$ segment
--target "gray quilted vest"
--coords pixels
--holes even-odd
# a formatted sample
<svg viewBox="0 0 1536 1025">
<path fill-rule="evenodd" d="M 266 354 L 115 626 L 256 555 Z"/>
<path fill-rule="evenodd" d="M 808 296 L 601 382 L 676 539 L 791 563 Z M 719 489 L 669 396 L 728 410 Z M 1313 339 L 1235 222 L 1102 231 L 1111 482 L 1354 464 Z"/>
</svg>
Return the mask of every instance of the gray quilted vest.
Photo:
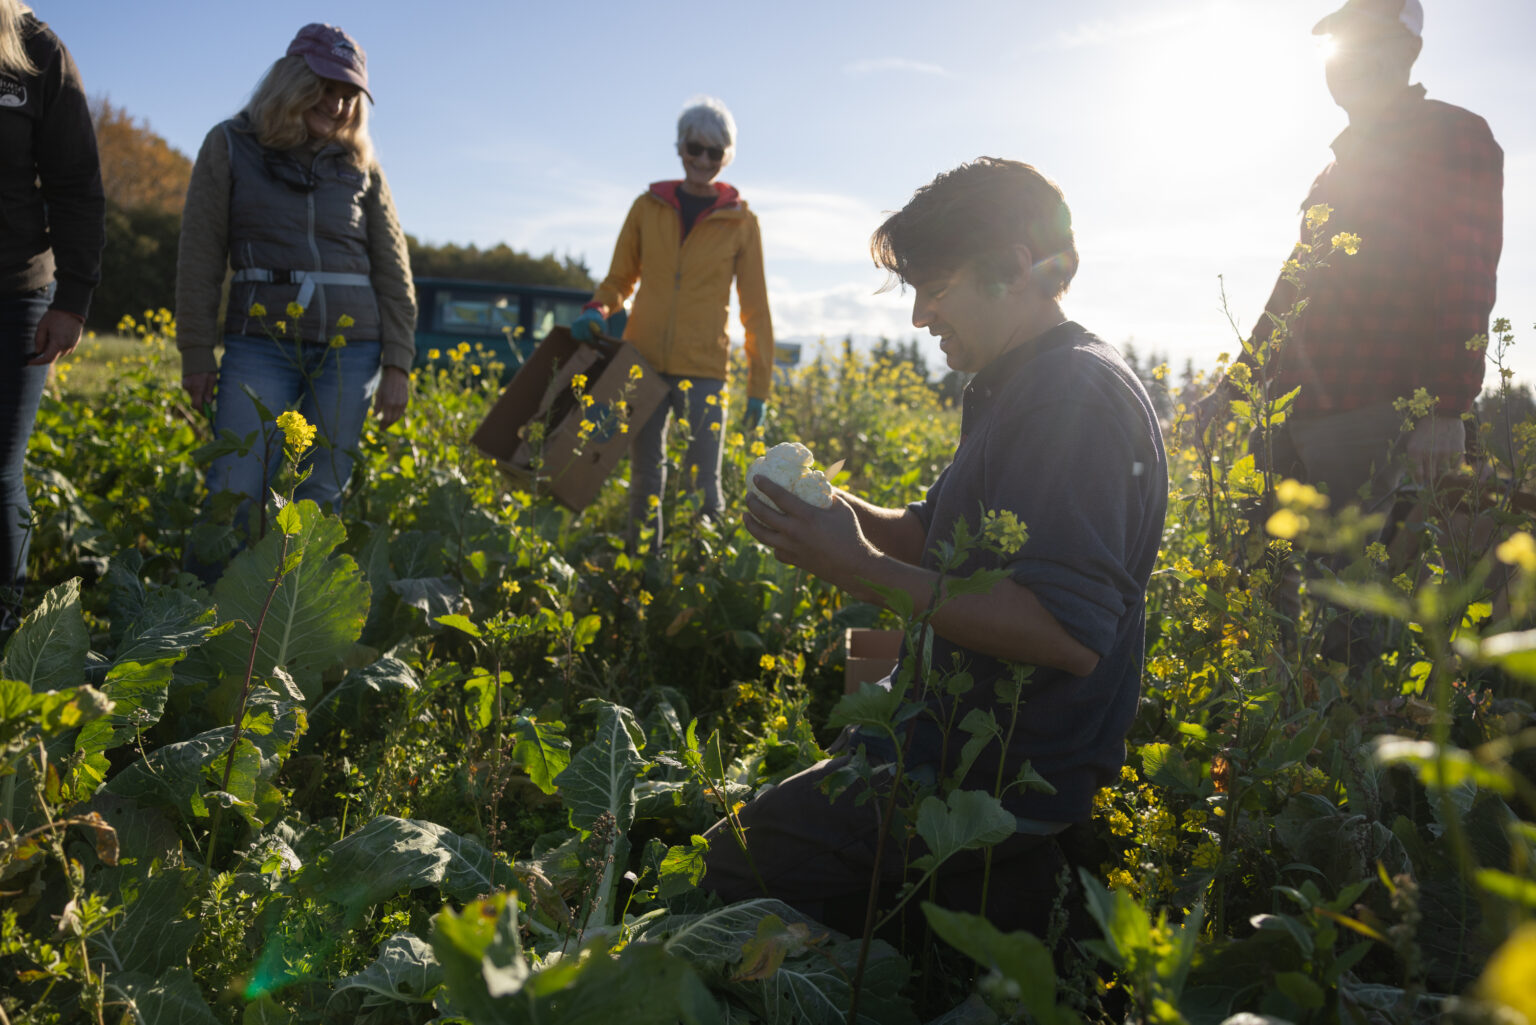
<svg viewBox="0 0 1536 1025">
<path fill-rule="evenodd" d="M 244 115 L 223 123 L 230 159 L 228 251 L 234 274 L 226 318 L 226 332 L 261 337 L 269 334 L 321 344 L 340 332 L 350 340 L 379 340 L 381 331 L 377 301 L 368 277 L 370 270 L 364 197 L 370 185 L 370 176 L 356 167 L 344 147 L 328 144 L 311 156 L 302 150 L 279 152 L 261 146 Z M 285 312 L 289 303 L 298 301 L 306 310 L 297 323 Z M 265 320 L 248 316 L 253 303 L 266 309 Z M 345 313 L 356 323 L 348 328 L 338 328 L 337 319 Z M 286 331 L 278 333 L 276 322 L 286 321 Z"/>
</svg>

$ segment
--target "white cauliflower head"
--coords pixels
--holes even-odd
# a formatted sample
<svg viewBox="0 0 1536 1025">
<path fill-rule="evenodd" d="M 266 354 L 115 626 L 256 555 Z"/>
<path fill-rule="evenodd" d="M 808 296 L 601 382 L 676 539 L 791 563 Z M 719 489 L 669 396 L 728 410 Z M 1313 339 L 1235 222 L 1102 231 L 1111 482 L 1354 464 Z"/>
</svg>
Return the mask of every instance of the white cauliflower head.
<svg viewBox="0 0 1536 1025">
<path fill-rule="evenodd" d="M 747 471 L 748 491 L 777 511 L 783 511 L 757 488 L 754 480 L 759 474 L 789 490 L 798 498 L 816 507 L 827 508 L 833 503 L 833 491 L 831 483 L 821 471 L 812 469 L 813 455 L 805 446 L 795 442 L 785 442 L 776 445 L 751 464 Z"/>
</svg>

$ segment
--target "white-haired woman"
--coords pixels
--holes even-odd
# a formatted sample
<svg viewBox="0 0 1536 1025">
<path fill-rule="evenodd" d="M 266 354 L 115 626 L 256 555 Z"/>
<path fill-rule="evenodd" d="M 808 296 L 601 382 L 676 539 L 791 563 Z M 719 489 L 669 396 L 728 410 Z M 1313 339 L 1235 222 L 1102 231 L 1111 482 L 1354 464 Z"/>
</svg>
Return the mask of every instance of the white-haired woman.
<svg viewBox="0 0 1536 1025">
<path fill-rule="evenodd" d="M 178 262 L 177 315 L 184 388 L 196 408 L 215 401 L 215 432 L 258 439 L 243 455 L 232 448 L 215 457 L 209 469 L 210 492 L 231 491 L 260 504 L 281 461 L 282 434 L 259 414 L 252 391 L 270 414 L 296 408 L 319 432 L 308 476 L 295 495 L 338 509 L 371 400 L 385 426 L 402 416 L 409 398 L 409 369 L 414 357 L 415 301 L 405 238 L 367 131 L 368 82 L 365 53 L 346 32 L 318 22 L 301 28 L 282 57 L 271 66 L 240 114 L 209 131 L 196 160 L 185 206 Z M 221 287 L 228 267 L 233 270 L 225 320 L 218 324 Z M 222 363 L 214 351 L 222 339 Z"/>
<path fill-rule="evenodd" d="M 0 634 L 13 627 L 26 572 L 30 533 L 30 510 L 23 474 L 23 464 L 50 363 L 77 347 L 94 286 L 99 282 L 104 232 L 104 199 L 94 133 L 78 68 L 57 36 L 18 0 L 0 0 L 0 358 L 5 362 L 0 371 Z"/>
<path fill-rule="evenodd" d="M 744 427 L 749 430 L 760 423 L 771 387 L 773 343 L 758 222 L 734 187 L 715 180 L 734 155 L 737 129 L 729 110 L 717 99 L 703 98 L 687 106 L 677 121 L 676 150 L 685 170 L 683 179 L 654 182 L 632 205 L 616 245 L 609 272 L 573 329 L 579 339 L 605 329 L 606 321 L 639 286 L 623 335 L 670 385 L 669 399 L 635 432 L 631 450 L 630 513 L 632 535 L 638 538 L 641 526 L 651 526 L 658 548 L 662 538 L 661 497 L 665 489 L 667 428 L 673 415 L 687 419 L 691 440 L 684 460 L 685 486 L 701 492 L 703 512 L 716 515 L 722 507 L 719 482 L 725 421 L 729 347 L 726 326 L 731 281 L 736 281 L 749 373 Z"/>
</svg>

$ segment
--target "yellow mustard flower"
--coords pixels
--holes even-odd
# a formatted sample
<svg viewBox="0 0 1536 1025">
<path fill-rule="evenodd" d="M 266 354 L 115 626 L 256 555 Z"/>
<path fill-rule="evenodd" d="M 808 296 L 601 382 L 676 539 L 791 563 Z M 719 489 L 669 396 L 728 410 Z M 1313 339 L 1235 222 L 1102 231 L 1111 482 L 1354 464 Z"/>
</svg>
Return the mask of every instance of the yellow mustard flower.
<svg viewBox="0 0 1536 1025">
<path fill-rule="evenodd" d="M 1306 225 L 1309 230 L 1315 230 L 1327 223 L 1333 211 L 1329 204 L 1317 204 L 1307 209 L 1305 215 Z"/>
<path fill-rule="evenodd" d="M 718 405 L 718 399 L 716 395 L 713 394 L 706 396 L 705 401 L 707 405 L 712 406 Z"/>
<path fill-rule="evenodd" d="M 342 313 L 337 320 L 337 326 L 344 329 L 349 328 L 355 325 L 355 319 L 348 314 Z"/>
<path fill-rule="evenodd" d="M 781 714 L 776 716 L 772 723 L 772 728 L 776 731 L 781 732 L 788 729 L 789 724 L 787 718 Z"/>
<path fill-rule="evenodd" d="M 595 400 L 593 396 L 589 394 L 584 394 L 580 396 L 580 403 L 583 408 L 587 408 L 594 404 Z"/>
<path fill-rule="evenodd" d="M 639 365 L 632 365 L 628 373 L 629 380 L 638 380 L 642 378 L 643 372 Z"/>
<path fill-rule="evenodd" d="M 761 668 L 766 671 L 772 671 L 776 664 L 774 656 L 770 654 L 765 654 L 760 657 L 759 663 Z"/>
<path fill-rule="evenodd" d="M 1519 531 L 1496 547 L 1495 554 L 1500 561 L 1508 565 L 1517 565 L 1526 572 L 1536 572 L 1536 541 L 1529 532 Z"/>
<path fill-rule="evenodd" d="M 251 305 L 248 310 L 249 317 L 262 318 L 267 315 L 267 311 L 263 304 L 256 302 Z"/>
<path fill-rule="evenodd" d="M 286 306 L 285 311 L 290 318 L 298 319 L 302 317 L 305 309 L 302 305 L 295 301 L 291 301 Z"/>
<path fill-rule="evenodd" d="M 686 394 L 692 387 L 692 381 L 688 379 L 683 379 L 677 383 L 678 390 Z"/>
<path fill-rule="evenodd" d="M 276 425 L 283 431 L 287 445 L 295 454 L 305 452 L 313 443 L 317 429 L 309 423 L 300 412 L 289 410 L 277 415 Z"/>
<path fill-rule="evenodd" d="M 766 454 L 767 449 L 763 441 L 759 439 L 753 442 L 749 449 L 750 454 L 755 457 L 760 457 Z"/>
<path fill-rule="evenodd" d="M 1335 249 L 1341 249 L 1348 255 L 1357 255 L 1361 240 L 1358 234 L 1347 232 L 1343 232 L 1333 235 L 1331 243 Z"/>
<path fill-rule="evenodd" d="M 586 374 L 578 373 L 573 376 L 571 380 L 571 389 L 576 392 L 582 391 L 587 386 L 588 380 Z"/>
<path fill-rule="evenodd" d="M 347 343 L 345 337 L 339 333 L 331 337 L 329 344 L 330 348 L 340 348 L 345 347 Z"/>
<path fill-rule="evenodd" d="M 436 361 L 440 359 L 442 354 L 440 350 L 436 348 L 431 348 L 428 352 L 428 359 L 432 361 Z"/>
</svg>

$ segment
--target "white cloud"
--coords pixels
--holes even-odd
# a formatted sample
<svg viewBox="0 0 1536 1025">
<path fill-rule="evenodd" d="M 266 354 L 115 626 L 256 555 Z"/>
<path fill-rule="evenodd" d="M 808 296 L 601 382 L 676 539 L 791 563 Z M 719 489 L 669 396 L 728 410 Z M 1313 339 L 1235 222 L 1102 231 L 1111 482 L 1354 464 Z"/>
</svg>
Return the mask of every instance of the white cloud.
<svg viewBox="0 0 1536 1025">
<path fill-rule="evenodd" d="M 776 260 L 787 259 L 826 263 L 857 264 L 866 257 L 870 235 L 884 218 L 880 211 L 862 200 L 834 193 L 806 192 L 755 185 L 746 196 L 748 203 L 759 215 L 764 239 L 765 257 L 770 266 Z"/>
<path fill-rule="evenodd" d="M 1169 12 L 1133 15 L 1114 19 L 1097 19 L 1079 24 L 1070 29 L 1059 32 L 1051 39 L 1041 45 L 1040 49 L 1071 50 L 1102 45 L 1129 39 L 1162 33 L 1181 26 L 1199 16 L 1200 12 L 1191 8 Z"/>
<path fill-rule="evenodd" d="M 823 289 L 796 289 L 780 279 L 772 279 L 769 288 L 775 335 L 778 339 L 811 342 L 822 338 L 837 341 L 851 334 L 857 338 L 885 336 L 895 339 L 909 337 L 917 333 L 910 323 L 910 297 L 895 292 L 874 294 L 868 284 L 842 284 Z"/>
<path fill-rule="evenodd" d="M 902 73 L 912 73 L 944 77 L 948 77 L 951 73 L 941 66 L 932 63 L 897 57 L 885 57 L 881 58 L 867 58 L 852 62 L 844 66 L 843 70 L 846 75 L 855 76 L 889 72 Z"/>
</svg>

